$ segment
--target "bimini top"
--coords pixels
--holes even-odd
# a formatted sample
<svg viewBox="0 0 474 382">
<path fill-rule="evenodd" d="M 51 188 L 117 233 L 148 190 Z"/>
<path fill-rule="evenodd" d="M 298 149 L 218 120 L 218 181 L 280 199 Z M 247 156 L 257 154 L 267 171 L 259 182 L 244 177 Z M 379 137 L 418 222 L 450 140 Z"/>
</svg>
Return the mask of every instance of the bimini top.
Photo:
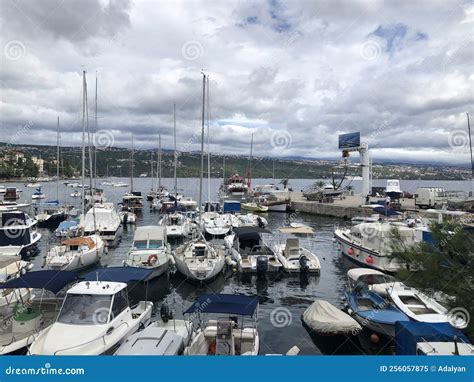
<svg viewBox="0 0 474 382">
<path fill-rule="evenodd" d="M 103 281 L 118 282 L 127 283 L 133 281 L 142 281 L 148 278 L 153 271 L 144 268 L 122 267 L 109 267 L 103 268 L 96 269 L 87 273 L 81 277 L 82 280 L 87 281 Z"/>
<path fill-rule="evenodd" d="M 14 289 L 19 288 L 31 288 L 48 290 L 56 294 L 68 284 L 78 279 L 75 272 L 51 270 L 44 270 L 42 271 L 29 272 L 15 279 L 8 281 L 0 286 L 0 289 L 6 289 L 10 288 Z"/>
<path fill-rule="evenodd" d="M 272 232 L 266 229 L 259 227 L 237 227 L 233 229 L 233 231 L 236 236 L 242 239 L 252 238 L 262 233 L 271 234 Z"/>
<path fill-rule="evenodd" d="M 244 315 L 252 316 L 254 313 L 258 305 L 258 301 L 257 297 L 239 295 L 221 294 L 204 294 L 199 296 L 195 302 L 184 312 L 185 314 L 196 313 L 222 313 Z"/>
</svg>

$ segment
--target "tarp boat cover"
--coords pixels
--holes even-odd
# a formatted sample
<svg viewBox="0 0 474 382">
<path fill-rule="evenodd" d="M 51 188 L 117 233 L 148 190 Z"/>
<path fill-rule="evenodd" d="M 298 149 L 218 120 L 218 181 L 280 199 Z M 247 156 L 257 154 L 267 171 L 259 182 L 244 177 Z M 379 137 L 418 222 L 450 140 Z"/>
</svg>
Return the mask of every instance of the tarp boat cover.
<svg viewBox="0 0 474 382">
<path fill-rule="evenodd" d="M 360 331 L 361 327 L 358 322 L 348 315 L 325 300 L 316 300 L 302 315 L 302 319 L 305 324 L 314 331 L 321 334 L 334 335 L 350 333 L 354 331 Z"/>
</svg>

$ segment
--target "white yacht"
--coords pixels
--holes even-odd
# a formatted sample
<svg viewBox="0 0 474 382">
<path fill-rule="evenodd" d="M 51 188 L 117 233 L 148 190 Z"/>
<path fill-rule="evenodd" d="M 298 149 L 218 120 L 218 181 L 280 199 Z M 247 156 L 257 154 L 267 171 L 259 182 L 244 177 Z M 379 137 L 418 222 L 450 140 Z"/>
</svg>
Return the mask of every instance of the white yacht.
<svg viewBox="0 0 474 382">
<path fill-rule="evenodd" d="M 171 251 L 171 247 L 167 242 L 166 227 L 156 226 L 143 226 L 136 229 L 134 238 L 132 248 L 127 254 L 123 263 L 124 266 L 142 268 L 148 269 L 153 271 L 149 277 L 151 279 L 160 276 L 168 270 L 170 263 L 174 262 Z"/>
<path fill-rule="evenodd" d="M 299 240 L 298 238 L 287 238 L 285 243 L 275 245 L 273 249 L 284 270 L 289 273 L 310 273 L 319 274 L 321 270 L 321 265 L 317 256 L 308 249 L 300 247 Z"/>
<path fill-rule="evenodd" d="M 186 277 L 193 281 L 204 282 L 210 281 L 222 272 L 226 263 L 225 258 L 224 249 L 216 248 L 204 239 L 196 239 L 177 247 L 174 253 L 174 258 L 178 271 Z"/>
<path fill-rule="evenodd" d="M 213 313 L 221 315 L 226 314 L 227 318 L 220 318 L 216 320 L 202 320 L 197 327 L 190 345 L 185 348 L 184 355 L 258 355 L 259 351 L 259 336 L 257 328 L 258 312 L 258 298 L 248 296 L 224 294 L 205 294 L 199 296 L 196 302 L 189 308 L 184 313 L 199 316 Z M 254 320 L 251 324 L 247 324 L 245 318 L 249 317 Z"/>
<path fill-rule="evenodd" d="M 167 227 L 166 233 L 168 238 L 176 238 L 191 237 L 196 230 L 196 225 L 182 213 L 177 212 L 164 215 L 159 222 L 159 225 Z"/>
<path fill-rule="evenodd" d="M 405 246 L 409 246 L 426 240 L 430 240 L 431 236 L 428 228 L 424 225 L 411 227 L 404 223 L 388 222 L 376 222 L 372 223 L 362 223 L 350 228 L 336 228 L 334 234 L 335 240 L 339 244 L 342 254 L 354 262 L 361 265 L 377 269 L 382 271 L 395 272 L 400 268 L 401 264 L 395 259 L 391 258 L 393 233 L 397 231 L 403 241 Z"/>
<path fill-rule="evenodd" d="M 230 214 L 221 214 L 217 212 L 210 211 L 208 212 L 204 212 L 201 217 L 201 228 L 202 232 L 212 236 L 223 236 L 229 233 L 232 228 L 232 220 Z"/>
<path fill-rule="evenodd" d="M 126 338 L 138 330 L 140 326 L 146 325 L 150 320 L 153 303 L 146 301 L 140 301 L 138 305 L 132 309 L 129 305 L 126 284 L 121 282 L 103 281 L 84 281 L 77 284 L 68 290 L 56 322 L 39 333 L 29 348 L 29 355 L 96 355 L 113 353 L 120 344 Z"/>
<path fill-rule="evenodd" d="M 89 267 L 98 262 L 104 253 L 105 243 L 99 235 L 91 235 L 67 239 L 62 241 L 60 244 L 53 247 L 49 250 L 45 258 L 44 266 L 49 269 L 56 270 L 79 271 Z"/>
<path fill-rule="evenodd" d="M 196 210 L 197 208 L 197 202 L 190 197 L 186 197 L 182 196 L 178 202 L 178 206 L 187 210 Z"/>
<path fill-rule="evenodd" d="M 399 180 L 392 180 L 388 179 L 386 185 L 385 194 L 391 198 L 392 199 L 400 199 L 403 193 L 401 189 L 400 188 L 400 184 Z"/>
<path fill-rule="evenodd" d="M 41 238 L 41 234 L 36 231 L 37 221 L 22 211 L 10 211 L 1 213 L 0 240 L 0 255 L 12 253 L 11 247 L 14 247 L 16 252 L 17 247 L 20 247 L 19 251 L 21 256 L 26 259 L 35 255 L 38 251 L 37 245 Z"/>
<path fill-rule="evenodd" d="M 120 234 L 121 220 L 112 203 L 103 203 L 105 204 L 96 205 L 86 213 L 83 226 L 84 226 L 84 235 L 89 236 L 98 233 L 104 240 L 113 242 L 117 240 Z"/>
</svg>

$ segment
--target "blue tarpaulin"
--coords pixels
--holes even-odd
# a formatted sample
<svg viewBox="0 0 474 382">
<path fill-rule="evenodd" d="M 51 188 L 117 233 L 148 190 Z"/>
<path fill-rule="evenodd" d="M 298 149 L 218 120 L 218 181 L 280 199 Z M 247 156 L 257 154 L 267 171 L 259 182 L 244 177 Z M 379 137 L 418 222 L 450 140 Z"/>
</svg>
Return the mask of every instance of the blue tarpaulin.
<svg viewBox="0 0 474 382">
<path fill-rule="evenodd" d="M 57 293 L 68 284 L 78 279 L 77 278 L 76 272 L 49 270 L 44 270 L 42 271 L 29 272 L 17 278 L 0 285 L 0 289 L 5 289 L 10 288 L 14 289 L 19 288 L 32 288 L 49 290 L 55 294 Z"/>
<path fill-rule="evenodd" d="M 197 299 L 184 313 L 222 313 L 244 315 L 252 316 L 258 305 L 258 301 L 257 297 L 253 297 L 240 295 L 220 294 L 202 294 Z"/>
<path fill-rule="evenodd" d="M 109 267 L 105 268 L 98 268 L 80 277 L 83 281 L 99 281 L 122 282 L 127 283 L 133 281 L 142 281 L 146 279 L 150 276 L 153 271 L 148 269 L 131 267 Z"/>
<path fill-rule="evenodd" d="M 223 211 L 226 213 L 235 212 L 240 212 L 241 208 L 241 205 L 239 201 L 233 201 L 227 200 L 229 201 L 224 201 L 223 207 Z"/>
<path fill-rule="evenodd" d="M 417 342 L 452 342 L 455 335 L 461 341 L 468 343 L 470 342 L 463 333 L 449 324 L 450 323 L 429 323 L 408 321 L 410 322 L 396 322 L 395 329 L 395 341 L 396 346 L 395 350 L 397 355 L 416 355 Z"/>
</svg>

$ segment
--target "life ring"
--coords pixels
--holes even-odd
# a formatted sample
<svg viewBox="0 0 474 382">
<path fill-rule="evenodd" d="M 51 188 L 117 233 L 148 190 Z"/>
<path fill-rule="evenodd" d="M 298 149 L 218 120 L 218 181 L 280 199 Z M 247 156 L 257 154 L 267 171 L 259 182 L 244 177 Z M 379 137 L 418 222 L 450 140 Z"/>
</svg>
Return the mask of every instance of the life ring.
<svg viewBox="0 0 474 382">
<path fill-rule="evenodd" d="M 158 259 L 157 255 L 153 254 L 149 256 L 147 262 L 149 266 L 151 266 L 155 265 Z"/>
<path fill-rule="evenodd" d="M 354 250 L 351 248 L 350 247 L 347 251 L 347 254 L 350 256 L 354 255 Z"/>
</svg>

